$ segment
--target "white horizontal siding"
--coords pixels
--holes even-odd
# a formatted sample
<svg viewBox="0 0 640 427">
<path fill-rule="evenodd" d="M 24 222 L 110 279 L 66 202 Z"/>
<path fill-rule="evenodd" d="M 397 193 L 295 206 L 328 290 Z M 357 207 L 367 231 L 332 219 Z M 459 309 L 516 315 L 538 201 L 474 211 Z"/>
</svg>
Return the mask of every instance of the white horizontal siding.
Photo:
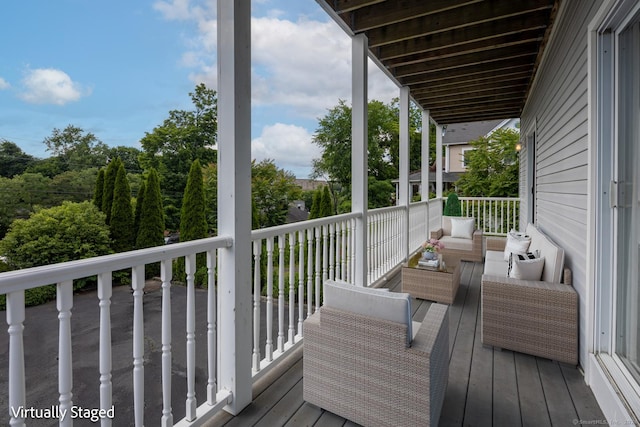
<svg viewBox="0 0 640 427">
<path fill-rule="evenodd" d="M 549 42 L 533 88 L 522 115 L 522 128 L 527 129 L 536 121 L 536 224 L 565 250 L 565 263 L 573 272 L 573 285 L 580 296 L 580 362 L 584 367 L 587 357 L 586 341 L 587 319 L 591 314 L 586 304 L 587 285 L 586 280 L 586 243 L 588 216 L 587 205 L 588 183 L 588 66 L 588 24 L 600 4 L 594 0 L 582 0 L 578 2 L 565 2 L 554 24 L 554 32 Z M 526 150 L 523 150 L 521 180 L 526 177 Z M 521 187 L 521 194 L 526 194 L 526 189 Z"/>
</svg>

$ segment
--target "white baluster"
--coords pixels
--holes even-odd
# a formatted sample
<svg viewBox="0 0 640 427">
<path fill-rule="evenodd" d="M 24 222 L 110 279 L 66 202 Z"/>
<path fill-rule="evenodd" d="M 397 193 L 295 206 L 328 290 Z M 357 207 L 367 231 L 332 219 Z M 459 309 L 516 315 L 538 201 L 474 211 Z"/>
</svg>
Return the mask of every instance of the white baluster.
<svg viewBox="0 0 640 427">
<path fill-rule="evenodd" d="M 253 241 L 254 261 L 254 280 L 253 303 L 253 355 L 252 364 L 254 373 L 260 371 L 260 348 L 259 350 L 260 342 L 259 343 L 260 335 L 260 306 L 261 284 L 261 267 L 260 263 L 261 253 L 261 241 Z"/>
<path fill-rule="evenodd" d="M 267 325 L 266 332 L 265 354 L 267 361 L 273 361 L 273 262 L 274 240 L 272 236 L 267 239 L 267 282 L 266 321 Z"/>
<path fill-rule="evenodd" d="M 163 405 L 161 423 L 161 427 L 173 427 L 173 418 L 171 402 L 171 387 L 172 361 L 171 338 L 171 290 L 172 268 L 172 260 L 162 260 L 161 265 L 162 297 L 162 329 L 161 333 L 162 351 L 162 377 Z"/>
<path fill-rule="evenodd" d="M 322 280 L 323 282 L 327 280 L 329 276 L 328 275 L 328 254 L 329 250 L 328 231 L 329 226 L 325 224 L 322 228 Z"/>
<path fill-rule="evenodd" d="M 285 248 L 286 242 L 283 234 L 278 237 L 278 250 L 279 254 L 278 269 L 278 333 L 277 348 L 279 352 L 284 352 L 284 346 L 285 338 L 284 329 L 285 289 L 284 285 L 285 281 Z"/>
<path fill-rule="evenodd" d="M 195 331 L 195 282 L 196 260 L 196 254 L 190 254 L 185 257 L 185 266 L 187 285 L 187 306 L 186 329 L 187 376 L 187 395 L 185 405 L 185 417 L 187 421 L 195 421 L 197 404 L 195 393 L 195 356 L 196 352 Z"/>
<path fill-rule="evenodd" d="M 329 280 L 335 280 L 336 275 L 335 272 L 335 249 L 336 251 L 335 244 L 335 236 L 336 230 L 335 223 L 331 223 L 329 226 L 329 240 L 330 238 L 329 247 Z"/>
<path fill-rule="evenodd" d="M 340 280 L 343 280 L 343 271 L 342 267 L 343 263 L 344 245 L 344 239 L 342 231 L 344 222 L 340 221 L 341 222 L 336 223 L 336 268 L 335 277 Z"/>
<path fill-rule="evenodd" d="M 112 291 L 112 277 L 111 272 L 98 274 L 98 293 L 100 312 L 100 331 L 99 354 L 100 380 L 100 409 L 109 410 L 112 405 L 112 384 L 111 380 L 112 360 L 111 325 L 110 310 Z M 110 426 L 112 419 L 105 417 L 101 419 L 101 426 Z"/>
<path fill-rule="evenodd" d="M 6 297 L 6 317 L 8 326 L 9 340 L 9 369 L 8 373 L 9 379 L 9 410 L 11 416 L 9 426 L 25 427 L 25 420 L 20 415 L 19 409 L 26 407 L 25 378 L 24 355 L 24 346 L 23 335 L 25 315 L 24 296 L 24 290 L 9 293 Z"/>
<path fill-rule="evenodd" d="M 290 344 L 294 344 L 295 340 L 295 269 L 295 233 L 293 232 L 288 235 L 289 247 L 289 322 L 288 339 Z"/>
<path fill-rule="evenodd" d="M 315 227 L 315 269 L 314 273 L 315 279 L 315 310 L 317 311 L 320 306 L 320 297 L 321 275 L 321 244 L 320 240 L 321 234 L 320 227 Z"/>
<path fill-rule="evenodd" d="M 298 270 L 298 298 L 299 302 L 298 307 L 299 312 L 298 321 L 298 334 L 303 335 L 304 306 L 304 231 L 302 230 L 298 232 L 298 251 L 299 255 Z"/>
<path fill-rule="evenodd" d="M 341 271 L 340 278 L 343 282 L 347 280 L 347 251 L 348 253 L 346 240 L 347 228 L 347 222 L 342 220 L 341 224 Z"/>
<path fill-rule="evenodd" d="M 307 316 L 311 316 L 313 312 L 312 310 L 313 306 L 313 300 L 312 302 L 313 294 L 313 229 L 307 229 Z"/>
<path fill-rule="evenodd" d="M 208 251 L 207 256 L 208 288 L 207 289 L 207 341 L 208 349 L 207 353 L 208 367 L 207 402 L 213 406 L 216 402 L 217 384 L 216 380 L 217 344 L 217 336 L 216 332 L 217 322 L 216 283 L 215 273 L 217 261 L 216 251 Z"/>
<path fill-rule="evenodd" d="M 284 352 L 284 261 L 284 248 L 285 244 L 284 236 L 280 235 L 278 238 L 278 351 Z"/>
<path fill-rule="evenodd" d="M 133 267 L 132 274 L 132 285 L 134 305 L 133 322 L 133 377 L 134 399 L 134 411 L 135 427 L 141 427 L 144 425 L 144 324 L 143 301 L 145 278 L 145 269 L 143 265 Z"/>
<path fill-rule="evenodd" d="M 72 372 L 72 353 L 71 330 L 70 320 L 71 316 L 71 310 L 73 306 L 73 281 L 69 281 L 57 284 L 57 305 L 59 324 L 59 343 L 58 366 L 59 409 L 61 414 L 68 414 L 60 422 L 60 426 L 72 426 L 73 420 L 69 414 L 73 405 L 72 398 L 72 387 L 73 383 Z"/>
<path fill-rule="evenodd" d="M 352 219 L 350 222 L 350 227 L 349 234 L 347 242 L 348 250 L 348 258 L 347 262 L 348 270 L 347 278 L 349 283 L 354 283 L 355 281 L 354 273 L 355 253 L 355 236 L 356 220 Z M 367 284 L 356 284 L 360 286 L 364 286 Z"/>
</svg>

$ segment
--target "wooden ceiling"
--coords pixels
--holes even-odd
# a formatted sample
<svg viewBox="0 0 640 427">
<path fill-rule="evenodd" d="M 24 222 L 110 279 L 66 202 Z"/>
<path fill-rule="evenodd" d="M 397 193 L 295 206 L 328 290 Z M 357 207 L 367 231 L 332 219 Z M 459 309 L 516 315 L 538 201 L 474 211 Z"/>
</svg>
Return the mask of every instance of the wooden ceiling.
<svg viewBox="0 0 640 427">
<path fill-rule="evenodd" d="M 409 86 L 412 98 L 439 124 L 444 124 L 520 117 L 529 90 L 556 13 L 558 0 L 317 0 L 349 34 L 366 34 L 369 44 L 370 56 L 382 65 L 400 86 Z"/>
</svg>

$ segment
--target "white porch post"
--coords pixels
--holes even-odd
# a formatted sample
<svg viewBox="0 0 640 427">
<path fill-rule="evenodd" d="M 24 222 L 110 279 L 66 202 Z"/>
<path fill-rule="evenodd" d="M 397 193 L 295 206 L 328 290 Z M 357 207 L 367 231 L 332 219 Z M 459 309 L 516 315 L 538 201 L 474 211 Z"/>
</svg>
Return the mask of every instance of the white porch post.
<svg viewBox="0 0 640 427">
<path fill-rule="evenodd" d="M 352 38 L 352 212 L 361 213 L 361 217 L 356 219 L 355 236 L 354 243 L 355 247 L 354 272 L 353 276 L 355 285 L 366 286 L 368 277 L 367 230 L 368 224 L 367 219 L 368 197 L 368 79 L 367 62 L 368 40 L 364 34 L 358 34 Z"/>
<path fill-rule="evenodd" d="M 403 230 L 404 242 L 403 240 L 404 259 L 408 259 L 410 254 L 409 239 L 409 207 L 410 203 L 409 184 L 409 88 L 405 86 L 400 88 L 399 114 L 400 118 L 399 129 L 399 200 L 398 205 L 405 207 L 404 215 Z"/>
<path fill-rule="evenodd" d="M 429 175 L 430 161 L 429 157 L 430 137 L 430 118 L 428 110 L 423 110 L 422 115 L 422 129 L 421 152 L 421 201 L 429 201 Z"/>
<path fill-rule="evenodd" d="M 233 399 L 224 409 L 235 415 L 252 401 L 251 353 L 252 321 L 251 278 L 251 133 L 251 80 L 250 76 L 251 32 L 250 2 L 242 0 L 224 0 L 217 3 L 218 21 L 218 158 L 218 220 L 219 234 L 232 237 L 234 246 L 219 251 L 219 278 L 218 283 L 219 305 L 219 388 L 231 391 Z"/>
<path fill-rule="evenodd" d="M 444 129 L 442 125 L 437 125 L 436 128 L 436 198 L 442 198 L 443 176 L 442 172 L 443 146 L 442 142 L 443 140 L 443 133 Z"/>
</svg>

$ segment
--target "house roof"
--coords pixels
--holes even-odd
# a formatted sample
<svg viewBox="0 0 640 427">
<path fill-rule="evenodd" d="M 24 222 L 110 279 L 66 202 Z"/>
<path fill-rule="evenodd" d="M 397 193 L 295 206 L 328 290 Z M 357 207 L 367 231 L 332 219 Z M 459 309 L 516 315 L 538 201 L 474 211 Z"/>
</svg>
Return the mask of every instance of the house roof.
<svg viewBox="0 0 640 427">
<path fill-rule="evenodd" d="M 501 124 L 504 120 L 494 120 L 490 121 L 485 121 L 465 123 L 460 123 L 447 125 L 446 131 L 443 137 L 443 144 L 447 145 L 469 143 L 467 142 L 475 140 L 480 137 L 485 136 Z"/>
<path fill-rule="evenodd" d="M 316 0 L 346 32 L 352 35 L 365 34 L 369 44 L 369 56 L 400 86 L 408 86 L 413 100 L 439 124 L 459 123 L 520 117 L 557 10 L 559 0 Z"/>
</svg>

